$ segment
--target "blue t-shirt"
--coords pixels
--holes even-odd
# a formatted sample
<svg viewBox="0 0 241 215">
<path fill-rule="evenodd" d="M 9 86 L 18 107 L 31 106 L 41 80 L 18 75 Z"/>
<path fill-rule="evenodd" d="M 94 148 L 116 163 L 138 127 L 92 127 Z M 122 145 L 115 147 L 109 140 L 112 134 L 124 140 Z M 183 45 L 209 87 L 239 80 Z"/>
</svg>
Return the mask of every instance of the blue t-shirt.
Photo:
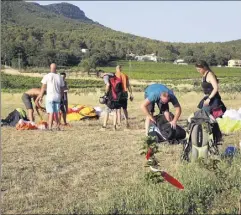
<svg viewBox="0 0 241 215">
<path fill-rule="evenodd" d="M 153 84 L 149 86 L 145 89 L 145 100 L 146 98 L 152 103 L 156 103 L 160 102 L 160 97 L 163 92 L 167 92 L 168 93 L 170 97 L 170 101 L 173 105 L 174 107 L 179 106 L 179 103 L 176 97 L 171 90 L 166 87 L 165 85 L 159 84 Z"/>
</svg>

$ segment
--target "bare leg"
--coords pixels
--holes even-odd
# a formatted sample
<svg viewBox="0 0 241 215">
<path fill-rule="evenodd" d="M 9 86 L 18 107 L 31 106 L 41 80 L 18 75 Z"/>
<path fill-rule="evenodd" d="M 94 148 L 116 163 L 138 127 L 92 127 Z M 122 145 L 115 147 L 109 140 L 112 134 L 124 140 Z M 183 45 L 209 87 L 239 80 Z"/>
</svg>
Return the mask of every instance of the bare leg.
<svg viewBox="0 0 241 215">
<path fill-rule="evenodd" d="M 33 117 L 34 110 L 32 109 L 28 109 L 28 113 L 29 119 L 31 122 L 34 122 L 34 115 Z"/>
<path fill-rule="evenodd" d="M 68 101 L 66 102 L 65 111 L 65 116 L 64 120 L 66 121 L 64 121 L 67 125 L 67 121 L 68 107 Z"/>
<path fill-rule="evenodd" d="M 121 109 L 118 109 L 117 112 L 117 123 L 120 127 L 121 123 Z"/>
<path fill-rule="evenodd" d="M 116 130 L 117 118 L 117 114 L 118 110 L 116 109 L 114 110 L 113 121 L 113 129 Z"/>
<path fill-rule="evenodd" d="M 49 113 L 48 118 L 48 126 L 49 130 L 52 130 L 53 122 L 53 117 L 54 113 Z"/>
<path fill-rule="evenodd" d="M 58 114 L 59 120 L 61 124 L 61 112 L 59 110 Z M 62 114 L 63 114 L 63 113 L 62 112 Z M 56 115 L 57 115 L 57 114 L 56 113 Z"/>
<path fill-rule="evenodd" d="M 109 118 L 109 111 L 107 109 L 104 117 L 103 127 L 106 127 L 107 126 L 107 122 Z"/>
<path fill-rule="evenodd" d="M 123 111 L 125 119 L 125 123 L 128 128 L 129 126 L 128 117 L 128 113 L 127 109 L 123 109 Z"/>
<path fill-rule="evenodd" d="M 55 113 L 56 118 L 57 128 L 59 131 L 60 124 L 58 112 Z"/>
<path fill-rule="evenodd" d="M 63 112 L 62 113 L 63 120 L 65 125 L 67 125 L 67 123 L 66 119 L 67 115 L 65 111 Z M 61 118 L 60 117 L 60 119 L 61 119 Z"/>
<path fill-rule="evenodd" d="M 169 121 L 169 122 L 173 120 L 172 115 L 171 117 L 170 112 L 166 111 L 165 110 L 164 115 L 167 121 Z"/>
</svg>

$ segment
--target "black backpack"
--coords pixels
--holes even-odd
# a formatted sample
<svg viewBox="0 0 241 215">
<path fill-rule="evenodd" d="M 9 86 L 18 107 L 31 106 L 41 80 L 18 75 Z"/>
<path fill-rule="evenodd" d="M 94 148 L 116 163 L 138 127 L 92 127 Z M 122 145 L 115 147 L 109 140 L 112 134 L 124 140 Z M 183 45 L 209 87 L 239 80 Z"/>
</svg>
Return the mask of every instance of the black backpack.
<svg viewBox="0 0 241 215">
<path fill-rule="evenodd" d="M 185 130 L 181 127 L 177 125 L 176 128 L 176 129 L 171 128 L 171 126 L 169 122 L 168 122 L 163 114 L 159 114 L 159 115 L 154 116 L 155 122 L 156 120 L 156 125 L 151 125 L 149 129 L 148 136 L 154 137 L 156 138 L 156 142 L 158 143 L 162 142 L 167 141 L 170 143 L 173 143 L 177 142 L 178 143 L 185 139 L 186 135 L 186 134 Z"/>
<path fill-rule="evenodd" d="M 194 161 L 198 159 L 198 158 L 202 158 L 207 159 L 209 155 L 213 154 L 214 155 L 218 155 L 219 153 L 218 148 L 217 146 L 220 141 L 222 138 L 222 134 L 219 128 L 218 123 L 214 121 L 209 117 L 208 113 L 203 110 L 198 110 L 200 111 L 195 112 L 193 116 L 189 120 L 187 130 L 187 139 L 184 145 L 182 158 L 187 161 Z"/>
</svg>

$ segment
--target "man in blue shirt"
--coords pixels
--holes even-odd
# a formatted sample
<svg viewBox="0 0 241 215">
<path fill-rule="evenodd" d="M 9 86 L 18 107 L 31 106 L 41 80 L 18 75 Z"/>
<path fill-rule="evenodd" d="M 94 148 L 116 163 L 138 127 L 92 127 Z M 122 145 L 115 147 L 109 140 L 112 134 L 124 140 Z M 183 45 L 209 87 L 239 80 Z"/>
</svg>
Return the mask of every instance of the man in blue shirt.
<svg viewBox="0 0 241 215">
<path fill-rule="evenodd" d="M 179 118 L 181 114 L 181 107 L 176 97 L 173 92 L 164 85 L 160 84 L 152 84 L 145 89 L 145 99 L 141 106 L 142 111 L 147 115 L 145 124 L 146 134 L 148 137 L 148 130 L 149 128 L 150 120 L 154 123 L 156 124 L 154 117 L 153 118 L 154 108 L 155 104 L 157 104 L 161 114 L 163 114 L 170 123 L 172 128 L 176 129 L 176 125 Z M 176 110 L 174 118 L 171 117 L 169 110 L 169 106 L 168 103 L 171 102 Z"/>
</svg>

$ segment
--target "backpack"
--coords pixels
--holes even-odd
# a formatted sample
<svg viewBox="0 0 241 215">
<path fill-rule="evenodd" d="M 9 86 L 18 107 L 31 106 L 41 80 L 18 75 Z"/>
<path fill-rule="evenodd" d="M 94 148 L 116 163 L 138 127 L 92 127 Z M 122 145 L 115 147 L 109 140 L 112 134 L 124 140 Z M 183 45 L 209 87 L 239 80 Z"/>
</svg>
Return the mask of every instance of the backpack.
<svg viewBox="0 0 241 215">
<path fill-rule="evenodd" d="M 185 139 L 186 135 L 186 134 L 185 130 L 181 127 L 177 125 L 176 128 L 176 129 L 171 128 L 171 124 L 168 122 L 163 114 L 159 114 L 159 115 L 154 116 L 155 122 L 156 120 L 156 125 L 151 125 L 148 132 L 148 136 L 151 136 L 156 138 L 156 142 L 158 143 L 162 142 L 167 141 L 170 143 L 180 142 Z"/>
<path fill-rule="evenodd" d="M 109 76 L 110 85 L 109 98 L 113 101 L 118 101 L 120 98 L 123 91 L 122 84 L 122 80 L 116 76 L 111 76 L 110 78 Z"/>
<path fill-rule="evenodd" d="M 192 117 L 189 117 L 189 121 L 187 129 L 187 138 L 185 143 L 183 146 L 183 152 L 182 159 L 188 161 L 194 161 L 198 159 L 198 158 L 202 158 L 206 159 L 211 155 L 218 155 L 219 151 L 217 146 L 219 141 L 221 140 L 222 136 L 221 132 L 217 123 L 210 118 L 207 112 L 203 110 L 198 110 L 200 111 L 195 112 Z"/>
<path fill-rule="evenodd" d="M 25 121 L 28 121 L 26 113 L 22 108 L 16 108 L 15 110 L 10 113 L 9 114 L 6 118 L 1 120 L 1 126 L 8 126 L 15 127 L 19 120 L 22 119 Z"/>
<path fill-rule="evenodd" d="M 123 91 L 122 82 L 121 78 L 119 78 L 115 76 L 109 76 L 110 88 L 110 89 L 107 95 L 106 105 L 111 109 L 117 109 L 121 107 L 121 105 L 119 101 L 122 96 Z"/>
</svg>

